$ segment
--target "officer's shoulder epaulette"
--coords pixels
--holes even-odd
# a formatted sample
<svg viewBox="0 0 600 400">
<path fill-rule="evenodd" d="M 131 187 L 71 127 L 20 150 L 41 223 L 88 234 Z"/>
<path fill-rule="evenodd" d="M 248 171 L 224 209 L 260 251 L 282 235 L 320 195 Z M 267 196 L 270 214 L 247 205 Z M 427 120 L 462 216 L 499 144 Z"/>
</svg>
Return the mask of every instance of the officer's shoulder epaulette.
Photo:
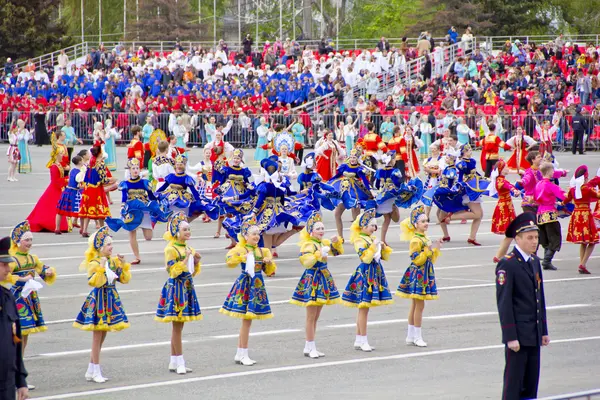
<svg viewBox="0 0 600 400">
<path fill-rule="evenodd" d="M 505 260 L 509 260 L 513 258 L 515 256 L 512 254 L 508 254 L 504 256 L 503 259 Z"/>
</svg>

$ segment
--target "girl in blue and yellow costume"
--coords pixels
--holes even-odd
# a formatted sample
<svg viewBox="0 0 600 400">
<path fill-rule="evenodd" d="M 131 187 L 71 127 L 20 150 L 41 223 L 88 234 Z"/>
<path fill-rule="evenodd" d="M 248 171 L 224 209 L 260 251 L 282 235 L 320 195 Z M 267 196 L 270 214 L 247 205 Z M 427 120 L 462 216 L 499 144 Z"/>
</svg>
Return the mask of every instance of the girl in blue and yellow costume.
<svg viewBox="0 0 600 400">
<path fill-rule="evenodd" d="M 354 274 L 350 278 L 342 297 L 344 305 L 358 308 L 356 339 L 354 345 L 355 349 L 367 352 L 374 350 L 369 344 L 367 338 L 367 325 L 369 308 L 393 303 L 392 297 L 381 261 L 389 259 L 392 249 L 377 239 L 374 234 L 377 229 L 376 212 L 375 208 L 368 208 L 353 222 L 350 228 L 350 239 L 361 261 Z"/>
<path fill-rule="evenodd" d="M 103 226 L 88 239 L 89 247 L 85 253 L 85 259 L 80 265 L 80 269 L 87 270 L 88 284 L 93 287 L 75 320 L 73 326 L 84 331 L 93 331 L 93 337 L 90 362 L 85 375 L 86 380 L 102 384 L 108 380 L 102 376 L 100 365 L 100 352 L 105 339 L 108 332 L 120 331 L 129 327 L 130 325 L 116 287 L 116 281 L 126 285 L 131 280 L 130 264 L 126 262 L 123 256 L 119 254 L 113 258 L 113 242 L 107 226 Z"/>
<path fill-rule="evenodd" d="M 106 223 L 110 229 L 116 232 L 122 228 L 129 232 L 129 241 L 135 258 L 131 263 L 133 266 L 141 263 L 138 243 L 137 238 L 137 229 L 141 227 L 144 238 L 148 241 L 152 240 L 154 224 L 159 221 L 166 222 L 170 212 L 162 209 L 153 192 L 149 181 L 140 177 L 141 169 L 140 160 L 133 158 L 128 161 L 129 179 L 125 181 L 121 181 L 118 188 L 122 193 L 121 218 L 107 218 Z"/>
<path fill-rule="evenodd" d="M 24 221 L 15 226 L 11 233 L 11 244 L 10 253 L 15 261 L 10 265 L 11 273 L 8 280 L 13 284 L 11 291 L 16 299 L 16 305 L 19 315 L 21 326 L 23 353 L 27 345 L 29 334 L 47 331 L 37 291 L 42 285 L 34 280 L 36 274 L 40 276 L 48 285 L 52 285 L 56 279 L 56 268 L 46 266 L 38 257 L 30 253 L 33 237 L 28 220 Z"/>
<path fill-rule="evenodd" d="M 305 270 L 294 292 L 290 303 L 306 307 L 306 341 L 303 354 L 313 359 L 326 356 L 316 349 L 315 339 L 317 323 L 324 305 L 337 304 L 341 302 L 340 296 L 332 276 L 327 267 L 327 260 L 329 255 L 335 256 L 343 254 L 343 241 L 335 235 L 331 240 L 324 239 L 325 229 L 320 212 L 315 212 L 310 216 L 305 227 L 300 233 L 300 256 L 299 260 Z"/>
<path fill-rule="evenodd" d="M 229 268 L 241 267 L 241 273 L 234 283 L 219 313 L 242 319 L 242 325 L 239 336 L 237 352 L 234 358 L 234 362 L 247 366 L 255 365 L 255 361 L 249 358 L 248 351 L 248 342 L 252 319 L 267 319 L 273 317 L 266 290 L 262 271 L 268 276 L 274 274 L 276 270 L 276 265 L 273 261 L 270 249 L 258 247 L 260 239 L 260 230 L 257 225 L 257 219 L 251 216 L 244 220 L 238 239 L 237 245 L 227 253 L 226 263 Z"/>
<path fill-rule="evenodd" d="M 476 236 L 483 216 L 482 201 L 482 195 L 489 195 L 488 186 L 490 181 L 481 176 L 477 171 L 477 163 L 475 159 L 471 158 L 472 152 L 472 147 L 468 144 L 463 144 L 460 150 L 461 158 L 456 164 L 458 172 L 458 183 L 462 188 L 462 209 L 458 207 L 455 209 L 445 209 L 436 203 L 440 209 L 447 213 L 440 215 L 440 221 L 442 229 L 444 233 L 444 241 L 451 241 L 447 228 L 448 223 L 452 220 L 472 220 L 469 236 L 467 242 L 472 245 L 477 246 L 482 246 L 476 240 Z"/>
<path fill-rule="evenodd" d="M 433 243 L 426 235 L 429 223 L 424 206 L 420 205 L 412 210 L 410 216 L 401 222 L 401 240 L 410 242 L 409 251 L 411 263 L 402 277 L 396 292 L 398 296 L 411 299 L 411 304 L 408 317 L 408 333 L 406 339 L 406 344 L 421 347 L 427 346 L 422 337 L 421 328 L 425 300 L 434 300 L 438 298 L 434 269 L 433 265 L 440 254 L 441 239 Z"/>
<path fill-rule="evenodd" d="M 224 219 L 226 215 L 246 215 L 253 209 L 250 201 L 240 201 L 240 200 L 249 198 L 252 193 L 253 186 L 248 179 L 253 176 L 250 169 L 242 166 L 244 154 L 241 149 L 235 149 L 232 153 L 232 157 L 228 165 L 222 165 L 215 170 L 213 176 L 213 180 L 216 184 L 216 188 L 214 191 L 220 198 L 216 199 L 216 203 L 219 207 L 219 216 L 218 220 L 217 231 L 214 236 L 216 239 L 220 237 Z M 236 245 L 232 237 L 232 243 L 226 248 L 230 249 Z M 230 201 L 237 201 L 234 206 Z"/>
<path fill-rule="evenodd" d="M 186 216 L 179 211 L 170 218 L 164 238 L 168 243 L 164 250 L 166 267 L 169 277 L 162 290 L 156 313 L 155 320 L 161 322 L 172 323 L 171 350 L 171 356 L 169 366 L 169 371 L 185 374 L 192 369 L 186 368 L 183 356 L 182 333 L 185 322 L 195 321 L 203 319 L 194 286 L 193 277 L 197 276 L 201 271 L 200 254 L 185 243 L 191 238 L 191 231 Z"/>
<path fill-rule="evenodd" d="M 351 209 L 353 218 L 356 219 L 361 209 L 365 207 L 367 201 L 372 199 L 369 181 L 362 168 L 364 168 L 359 164 L 360 150 L 354 149 L 350 151 L 346 164 L 339 165 L 336 175 L 327 183 L 332 186 L 339 197 L 333 199 L 336 206 L 334 213 L 338 236 L 343 237 L 343 231 L 342 214 L 347 209 Z"/>
<path fill-rule="evenodd" d="M 217 208 L 211 204 L 207 199 L 201 198 L 195 187 L 196 183 L 194 179 L 186 173 L 186 167 L 188 160 L 185 155 L 181 154 L 175 158 L 175 172 L 167 175 L 162 186 L 156 192 L 157 196 L 161 202 L 166 204 L 172 212 L 182 212 L 188 217 L 188 221 L 192 221 L 199 216 L 202 212 L 206 212 L 210 217 L 216 219 L 217 212 Z"/>
<path fill-rule="evenodd" d="M 387 152 L 384 156 L 376 157 L 384 167 L 376 170 L 373 187 L 380 192 L 376 197 L 377 209 L 377 216 L 384 215 L 384 221 L 382 227 L 381 239 L 383 243 L 387 243 L 386 238 L 387 232 L 391 221 L 398 222 L 400 217 L 399 208 L 409 208 L 414 204 L 420 200 L 423 193 L 423 182 L 417 177 L 405 182 L 403 172 L 393 166 L 396 164 L 396 152 L 392 150 Z"/>
</svg>

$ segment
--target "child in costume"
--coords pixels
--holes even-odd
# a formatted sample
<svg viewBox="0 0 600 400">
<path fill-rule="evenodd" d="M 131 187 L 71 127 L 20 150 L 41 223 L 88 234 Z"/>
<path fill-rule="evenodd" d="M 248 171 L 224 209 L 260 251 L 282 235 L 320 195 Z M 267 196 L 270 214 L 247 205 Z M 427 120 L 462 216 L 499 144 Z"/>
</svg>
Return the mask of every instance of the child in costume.
<svg viewBox="0 0 600 400">
<path fill-rule="evenodd" d="M 257 220 L 251 216 L 243 222 L 237 245 L 227 253 L 226 263 L 229 268 L 241 267 L 241 273 L 234 283 L 220 311 L 223 314 L 242 319 L 242 326 L 240 332 L 237 351 L 233 360 L 237 363 L 247 367 L 257 363 L 248 356 L 248 342 L 252 319 L 267 319 L 273 317 L 266 290 L 262 272 L 269 276 L 276 272 L 276 265 L 273 261 L 270 249 L 258 247 L 258 243 L 260 239 L 260 230 L 257 225 Z"/>
<path fill-rule="evenodd" d="M 587 263 L 594 249 L 595 245 L 599 243 L 599 238 L 595 220 L 592 213 L 591 207 L 591 203 L 598 202 L 600 198 L 600 194 L 595 188 L 600 178 L 596 177 L 589 181 L 589 174 L 587 165 L 583 165 L 578 167 L 570 183 L 571 187 L 563 203 L 565 204 L 571 202 L 575 204 L 575 208 L 570 218 L 566 240 L 571 243 L 575 243 L 580 245 L 580 264 L 577 271 L 581 274 L 591 274 L 587 268 Z"/>
<path fill-rule="evenodd" d="M 326 356 L 317 350 L 315 342 L 316 328 L 323 306 L 341 303 L 340 295 L 330 272 L 327 267 L 328 255 L 335 256 L 343 254 L 343 241 L 337 236 L 332 237 L 331 240 L 324 239 L 325 229 L 320 213 L 315 212 L 309 218 L 305 227 L 300 233 L 300 256 L 299 260 L 305 270 L 294 292 L 290 303 L 306 307 L 306 341 L 303 354 L 313 359 Z"/>
<path fill-rule="evenodd" d="M 130 244 L 135 258 L 131 263 L 133 265 L 141 264 L 138 241 L 137 240 L 137 229 L 141 228 L 144 238 L 148 241 L 152 240 L 154 224 L 157 222 L 167 222 L 170 211 L 162 209 L 155 196 L 151 188 L 150 182 L 140 177 L 141 169 L 141 165 L 139 159 L 133 158 L 128 161 L 129 179 L 120 182 L 119 189 L 122 193 L 122 201 L 120 218 L 107 218 L 106 222 L 110 229 L 117 232 L 122 228 L 128 231 Z"/>
<path fill-rule="evenodd" d="M 350 241 L 354 246 L 361 262 L 354 273 L 350 278 L 342 297 L 344 305 L 358 308 L 356 339 L 354 345 L 355 349 L 368 352 L 375 349 L 368 344 L 367 333 L 368 310 L 372 307 L 394 303 L 392 297 L 381 261 L 389 259 L 392 249 L 377 239 L 374 234 L 377 229 L 377 223 L 375 218 L 376 212 L 374 208 L 368 208 L 354 220 L 350 228 Z"/>
<path fill-rule="evenodd" d="M 126 262 L 122 255 L 112 256 L 113 252 L 112 238 L 106 225 L 91 235 L 88 241 L 89 246 L 85 254 L 85 259 L 80 265 L 80 269 L 87 271 L 89 285 L 93 287 L 75 320 L 73 326 L 84 331 L 93 331 L 93 337 L 90 362 L 85 375 L 86 380 L 101 383 L 107 382 L 107 378 L 103 377 L 100 365 L 100 354 L 107 332 L 120 331 L 129 327 L 130 325 L 116 288 L 116 281 L 126 285 L 131 280 L 130 264 Z"/>
<path fill-rule="evenodd" d="M 505 236 L 506 230 L 511 221 L 515 219 L 516 215 L 511 196 L 520 197 L 520 191 L 513 186 L 506 178 L 509 168 L 502 158 L 496 163 L 490 178 L 489 193 L 490 196 L 498 195 L 498 201 L 494 210 L 492 218 L 491 232 L 497 234 Z M 507 251 L 512 239 L 504 237 L 501 246 L 493 260 L 496 264 Z"/>
<path fill-rule="evenodd" d="M 13 228 L 11 235 L 11 247 L 9 253 L 15 260 L 10 266 L 11 272 L 9 279 L 13 285 L 11 291 L 15 297 L 20 320 L 22 339 L 22 348 L 24 352 L 28 343 L 29 334 L 47 331 L 47 329 L 42 312 L 37 290 L 42 288 L 41 284 L 34 279 L 36 274 L 42 278 L 46 284 L 51 285 L 55 282 L 57 274 L 55 268 L 47 266 L 36 256 L 30 253 L 33 237 L 28 221 L 23 221 Z"/>
<path fill-rule="evenodd" d="M 18 171 L 21 174 L 32 173 L 32 165 L 30 152 L 28 143 L 33 138 L 29 130 L 25 128 L 25 122 L 19 118 L 17 121 L 17 128 L 16 132 L 17 138 L 17 146 L 19 151 L 20 157 Z"/>
<path fill-rule="evenodd" d="M 544 249 L 544 256 L 541 264 L 544 270 L 555 270 L 557 269 L 552 263 L 553 255 L 560 250 L 562 242 L 562 237 L 560 223 L 558 220 L 558 211 L 556 207 L 557 198 L 563 202 L 565 199 L 565 195 L 561 188 L 550 181 L 554 176 L 555 171 L 554 167 L 551 163 L 545 162 L 540 166 L 540 171 L 543 177 L 541 181 L 536 184 L 534 198 L 538 205 L 537 214 L 537 224 L 539 228 L 539 243 Z"/>
<path fill-rule="evenodd" d="M 185 374 L 192 369 L 186 368 L 183 356 L 182 333 L 185 322 L 201 320 L 202 316 L 194 286 L 193 278 L 199 274 L 201 269 L 200 254 L 185 243 L 191 238 L 191 231 L 185 214 L 178 212 L 173 215 L 168 223 L 168 228 L 164 238 L 168 243 L 164 250 L 166 267 L 169 277 L 162 290 L 156 313 L 155 320 L 159 322 L 172 323 L 171 350 L 171 356 L 169 366 L 169 371 Z"/>
<path fill-rule="evenodd" d="M 57 205 L 57 210 L 58 220 L 56 225 L 55 232 L 60 232 L 60 227 L 63 222 L 63 218 L 71 218 L 75 223 L 79 215 L 79 211 L 83 188 L 83 184 L 87 169 L 81 156 L 74 156 L 71 160 L 74 166 L 70 171 L 67 185 L 61 195 L 61 197 Z"/>
<path fill-rule="evenodd" d="M 96 146 L 91 149 L 91 158 L 84 180 L 84 188 L 80 205 L 80 211 L 79 215 L 83 220 L 82 226 L 80 231 L 83 237 L 90 237 L 87 231 L 90 219 L 95 220 L 102 226 L 106 217 L 110 217 L 110 210 L 107 196 L 104 186 L 109 184 L 111 180 L 107 173 L 107 169 L 103 160 L 101 147 Z"/>
<path fill-rule="evenodd" d="M 411 304 L 408 317 L 408 333 L 406 339 L 407 344 L 425 348 L 428 344 L 423 340 L 421 329 L 425 300 L 434 300 L 438 298 L 434 269 L 434 264 L 440 253 L 441 239 L 433 243 L 426 235 L 429 224 L 428 218 L 425 212 L 425 208 L 421 205 L 413 209 L 409 218 L 402 221 L 401 226 L 401 240 L 410 242 L 409 251 L 411 262 L 400 282 L 396 292 L 398 296 L 411 299 Z"/>
</svg>

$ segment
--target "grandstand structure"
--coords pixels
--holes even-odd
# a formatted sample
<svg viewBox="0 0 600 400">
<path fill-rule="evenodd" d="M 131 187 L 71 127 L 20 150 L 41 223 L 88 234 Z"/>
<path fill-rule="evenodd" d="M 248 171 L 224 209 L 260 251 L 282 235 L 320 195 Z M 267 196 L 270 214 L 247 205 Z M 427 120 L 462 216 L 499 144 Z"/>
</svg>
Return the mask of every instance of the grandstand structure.
<svg viewBox="0 0 600 400">
<path fill-rule="evenodd" d="M 251 119 L 250 131 L 254 132 L 261 115 L 275 122 L 288 126 L 295 120 L 301 121 L 308 133 L 307 145 L 312 145 L 322 129 L 335 129 L 348 114 L 358 118 L 361 126 L 367 120 L 380 123 L 386 115 L 401 115 L 406 124 L 415 112 L 426 116 L 432 109 L 437 122 L 445 119 L 448 114 L 457 119 L 467 119 L 466 110 L 472 106 L 478 114 L 496 118 L 500 112 L 506 123 L 505 136 L 510 136 L 514 127 L 526 125 L 534 113 L 538 122 L 551 118 L 559 103 L 549 104 L 545 95 L 531 86 L 518 89 L 528 99 L 524 108 L 518 99 L 508 102 L 500 98 L 500 92 L 493 101 L 467 98 L 459 109 L 450 109 L 444 100 L 454 94 L 449 85 L 450 68 L 460 59 L 471 59 L 477 51 L 484 61 L 477 63 L 479 71 L 499 57 L 504 57 L 507 44 L 530 45 L 528 57 L 533 56 L 532 46 L 553 42 L 557 37 L 545 36 L 483 37 L 442 47 L 427 55 L 406 57 L 401 67 L 377 71 L 377 91 L 368 93 L 365 87 L 358 82 L 351 86 L 353 106 L 357 104 L 359 97 L 368 97 L 370 109 L 367 113 L 354 107 L 343 107 L 335 93 L 331 90 L 321 93 L 314 99 L 303 97 L 301 102 L 285 104 L 284 97 L 277 97 L 265 107 L 258 106 L 259 94 L 251 98 L 243 112 Z M 183 54 L 193 54 L 194 50 L 214 48 L 214 43 L 192 42 L 136 42 L 86 42 L 13 65 L 17 70 L 24 70 L 30 65 L 56 67 L 61 51 L 69 57 L 69 69 L 77 70 L 86 63 L 91 50 L 101 45 L 109 51 L 118 48 L 128 54 L 126 62 L 134 62 L 138 48 L 142 47 L 153 57 L 163 60 L 170 55 L 177 45 L 183 48 Z M 121 142 L 129 141 L 129 127 L 134 124 L 143 125 L 150 110 L 107 108 L 103 107 L 62 109 L 47 107 L 48 128 L 57 127 L 58 114 L 65 113 L 66 118 L 72 119 L 77 135 L 86 140 L 91 140 L 93 121 L 111 118 L 115 127 L 123 130 Z M 252 146 L 256 139 L 255 134 L 245 135 L 238 118 L 240 109 L 225 106 L 226 112 L 203 105 L 201 99 L 193 99 L 195 107 L 190 107 L 189 113 L 195 115 L 194 126 L 189 127 L 190 145 L 203 145 L 204 130 L 210 116 L 215 116 L 218 122 L 235 121 L 227 139 L 236 146 Z M 586 142 L 589 148 L 596 148 L 600 141 L 600 107 L 594 107 L 596 97 L 600 97 L 600 93 L 592 94 L 592 101 L 584 104 L 576 89 L 564 94 L 565 110 L 565 121 L 556 139 L 563 146 L 567 146 L 572 136 L 568 124 L 577 105 L 590 117 L 590 129 Z M 591 54 L 600 44 L 599 35 L 580 35 L 563 37 L 565 57 L 560 59 L 553 56 L 546 60 L 556 66 L 560 79 L 566 80 L 581 72 L 587 75 L 591 64 L 570 63 L 569 58 L 576 54 Z M 336 60 L 347 60 L 363 53 L 374 57 L 376 39 L 340 39 L 337 48 L 325 55 L 312 50 L 311 60 L 316 63 L 329 63 Z M 435 73 L 441 75 L 442 88 L 431 101 L 421 103 L 388 101 L 397 90 L 419 91 L 423 84 L 423 72 L 426 65 Z M 13 105 L 0 110 L 0 137 L 5 141 L 6 133 L 18 118 L 25 120 L 28 127 L 33 128 L 33 111 L 21 104 Z M 167 132 L 172 128 L 172 120 L 183 112 L 166 101 L 163 108 L 152 109 L 156 125 Z M 229 44 L 227 57 L 230 64 L 235 64 L 242 49 L 238 46 Z M 526 66 L 514 58 L 503 73 L 495 79 L 508 79 L 509 71 Z M 279 57 L 277 67 L 283 68 L 287 77 L 294 64 L 292 59 L 285 62 Z M 252 51 L 263 56 L 266 43 L 259 43 Z M 544 107 L 532 108 L 539 96 L 544 97 Z M 401 39 L 390 38 L 389 43 L 392 48 L 400 46 Z M 540 66 L 529 58 L 527 63 L 533 71 Z M 13 90 L 3 86 L 2 100 Z M 312 49 L 318 44 L 310 41 L 300 43 Z M 253 71 L 266 71 L 264 61 Z M 409 38 L 408 43 L 413 48 L 418 38 Z M 252 58 L 244 58 L 240 64 L 252 63 Z M 34 99 L 25 104 L 31 106 L 39 105 Z M 527 132 L 535 136 L 535 129 Z M 477 131 L 478 125 L 469 127 Z M 144 97 L 149 96 L 144 87 Z M 464 79 L 464 85 L 472 80 Z"/>
</svg>

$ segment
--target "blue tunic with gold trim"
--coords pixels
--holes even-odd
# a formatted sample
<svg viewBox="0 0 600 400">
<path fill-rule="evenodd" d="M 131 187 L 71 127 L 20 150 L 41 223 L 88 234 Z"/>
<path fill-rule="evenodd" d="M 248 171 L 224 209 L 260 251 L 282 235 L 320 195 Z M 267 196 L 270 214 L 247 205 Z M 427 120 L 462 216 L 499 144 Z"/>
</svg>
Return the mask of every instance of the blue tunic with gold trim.
<svg viewBox="0 0 600 400">
<path fill-rule="evenodd" d="M 475 202 L 483 195 L 489 195 L 488 186 L 490 182 L 477 172 L 477 164 L 476 159 L 470 158 L 468 159 L 462 159 L 456 163 L 456 167 L 459 173 L 458 181 L 464 188 L 469 201 L 470 202 Z"/>
<path fill-rule="evenodd" d="M 356 165 L 342 164 L 338 169 L 336 174 L 328 183 L 334 190 L 334 192 L 338 194 L 339 198 L 333 198 L 334 205 L 343 204 L 346 209 L 350 209 L 358 207 L 364 208 L 368 200 L 372 199 L 369 181 L 367 177 L 363 171 L 361 166 L 357 164 Z"/>
</svg>

